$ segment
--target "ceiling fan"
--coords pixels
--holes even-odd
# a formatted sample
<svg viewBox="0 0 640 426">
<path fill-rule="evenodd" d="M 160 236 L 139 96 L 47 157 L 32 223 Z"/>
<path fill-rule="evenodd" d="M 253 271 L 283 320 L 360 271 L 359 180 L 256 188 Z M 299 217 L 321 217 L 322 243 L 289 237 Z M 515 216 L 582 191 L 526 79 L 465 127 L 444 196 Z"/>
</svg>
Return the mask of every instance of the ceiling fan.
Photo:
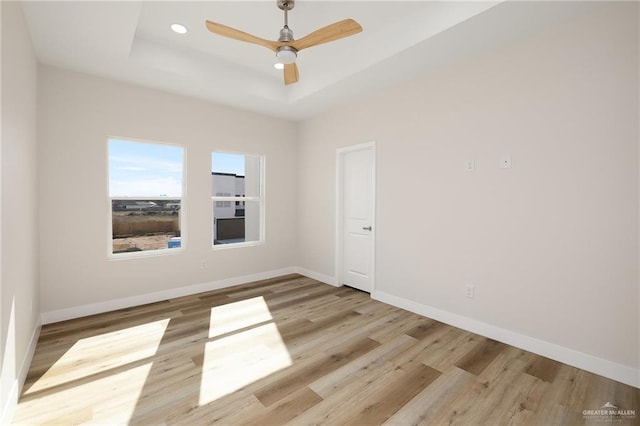
<svg viewBox="0 0 640 426">
<path fill-rule="evenodd" d="M 213 33 L 230 38 L 255 44 L 266 47 L 276 53 L 276 68 L 283 69 L 284 81 L 286 85 L 299 82 L 299 72 L 295 62 L 298 52 L 304 49 L 333 41 L 356 34 L 362 31 L 362 27 L 354 19 L 346 19 L 321 28 L 309 34 L 298 40 L 294 39 L 292 30 L 288 26 L 288 12 L 295 6 L 295 0 L 277 0 L 277 6 L 284 11 L 284 26 L 280 31 L 280 35 L 277 41 L 270 41 L 218 23 L 206 21 L 207 29 Z"/>
</svg>

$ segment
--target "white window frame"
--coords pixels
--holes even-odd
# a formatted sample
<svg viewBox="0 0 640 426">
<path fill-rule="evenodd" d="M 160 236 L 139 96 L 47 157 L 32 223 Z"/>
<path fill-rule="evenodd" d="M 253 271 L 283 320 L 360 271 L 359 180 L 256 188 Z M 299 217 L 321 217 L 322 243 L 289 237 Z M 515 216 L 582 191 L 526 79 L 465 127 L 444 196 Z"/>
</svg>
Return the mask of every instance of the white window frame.
<svg viewBox="0 0 640 426">
<path fill-rule="evenodd" d="M 265 241 L 265 197 L 265 154 L 241 152 L 213 149 L 211 152 L 212 155 L 216 153 L 248 156 L 259 158 L 259 174 L 259 196 L 211 196 L 211 231 L 210 231 L 212 250 L 223 250 L 262 245 Z M 249 241 L 220 244 L 214 244 L 214 234 L 215 208 L 216 202 L 226 202 L 231 202 L 231 206 L 235 206 L 235 201 L 245 202 L 257 202 L 259 210 L 259 239 L 255 241 Z M 211 189 L 210 193 L 213 193 L 213 179 L 211 179 Z M 242 204 L 246 207 L 246 203 Z"/>
<path fill-rule="evenodd" d="M 107 213 L 108 218 L 107 223 L 107 256 L 109 260 L 117 260 L 130 259 L 171 255 L 176 255 L 184 252 L 186 248 L 186 207 L 185 198 L 186 190 L 186 166 L 187 150 L 185 146 L 181 144 L 128 138 L 127 137 L 109 136 L 106 143 L 106 171 Z M 110 183 L 109 168 L 110 164 L 109 155 L 109 141 L 116 140 L 128 142 L 178 147 L 182 149 L 182 196 L 110 196 Z M 179 215 L 181 246 L 178 248 L 169 248 L 131 252 L 117 253 L 113 253 L 113 217 L 112 210 L 113 200 L 135 200 L 154 201 L 161 200 L 180 200 L 180 210 Z"/>
</svg>

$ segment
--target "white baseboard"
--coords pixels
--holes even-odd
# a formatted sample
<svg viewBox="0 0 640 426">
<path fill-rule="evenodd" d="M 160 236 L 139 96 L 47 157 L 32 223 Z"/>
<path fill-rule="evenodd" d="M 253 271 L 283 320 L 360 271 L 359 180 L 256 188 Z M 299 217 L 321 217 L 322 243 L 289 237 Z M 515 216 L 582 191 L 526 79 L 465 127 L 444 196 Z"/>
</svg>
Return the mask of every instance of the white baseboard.
<svg viewBox="0 0 640 426">
<path fill-rule="evenodd" d="M 331 276 L 326 275 L 313 271 L 300 267 L 295 267 L 294 269 L 296 273 L 300 274 L 305 276 L 327 284 L 331 285 L 335 287 L 339 287 L 338 283 L 336 278 Z"/>
<path fill-rule="evenodd" d="M 34 354 L 42 325 L 42 321 L 41 317 L 38 317 L 28 345 L 27 351 L 23 359 L 17 372 L 17 376 L 13 381 L 10 392 L 4 401 L 0 418 L 0 425 L 6 425 L 11 424 L 17 407 L 19 396 L 27 376 Z"/>
<path fill-rule="evenodd" d="M 42 316 L 39 316 L 38 318 L 30 339 L 28 349 L 22 362 L 18 374 L 18 378 L 20 385 L 20 391 L 22 390 L 22 386 L 25 381 L 34 356 L 37 344 L 42 326 Z"/>
<path fill-rule="evenodd" d="M 372 298 L 445 323 L 564 363 L 635 387 L 640 389 L 640 370 L 568 348 L 505 329 L 460 315 L 418 303 L 380 291 L 372 291 Z M 39 324 L 46 324 L 165 300 L 233 286 L 295 273 L 338 287 L 337 278 L 300 267 L 290 267 L 271 271 L 220 280 L 141 295 L 43 313 Z M 20 370 L 22 380 L 17 383 L 23 383 L 37 340 L 38 335 L 35 331 L 30 344 L 29 357 L 24 360 Z M 5 405 L 2 419 L 7 418 L 3 415 L 8 409 Z M 20 386 L 16 386 L 16 400 Z"/>
<path fill-rule="evenodd" d="M 46 312 L 42 313 L 42 323 L 47 324 L 102 313 L 156 302 L 173 298 L 186 296 L 252 282 L 272 278 L 297 272 L 297 268 L 291 267 L 276 270 L 237 277 L 229 278 L 205 283 L 182 287 L 151 293 L 123 298 L 58 310 Z"/>
<path fill-rule="evenodd" d="M 543 356 L 635 387 L 640 389 L 640 370 L 568 348 L 479 321 L 463 316 L 418 303 L 380 291 L 376 291 L 372 294 L 372 298 L 389 304 L 442 322 Z"/>
</svg>

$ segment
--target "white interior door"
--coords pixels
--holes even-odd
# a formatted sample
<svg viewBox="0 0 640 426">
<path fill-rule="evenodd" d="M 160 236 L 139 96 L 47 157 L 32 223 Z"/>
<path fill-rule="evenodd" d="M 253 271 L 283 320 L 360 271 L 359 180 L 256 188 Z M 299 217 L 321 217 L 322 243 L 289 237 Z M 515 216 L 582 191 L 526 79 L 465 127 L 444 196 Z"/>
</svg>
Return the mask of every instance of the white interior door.
<svg viewBox="0 0 640 426">
<path fill-rule="evenodd" d="M 374 231 L 375 187 L 374 183 L 375 175 L 375 153 L 373 144 L 368 144 L 360 148 L 356 147 L 339 152 L 338 158 L 339 166 L 341 171 L 340 176 L 341 208 L 339 214 L 341 249 L 339 263 L 341 284 L 347 285 L 370 293 L 373 289 L 374 253 Z"/>
</svg>

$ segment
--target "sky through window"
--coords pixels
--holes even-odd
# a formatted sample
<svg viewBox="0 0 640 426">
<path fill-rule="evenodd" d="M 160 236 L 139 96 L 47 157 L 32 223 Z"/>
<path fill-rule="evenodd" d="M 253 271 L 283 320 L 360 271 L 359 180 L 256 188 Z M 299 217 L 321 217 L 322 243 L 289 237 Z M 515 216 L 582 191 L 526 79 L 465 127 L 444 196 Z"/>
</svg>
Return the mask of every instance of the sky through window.
<svg viewBox="0 0 640 426">
<path fill-rule="evenodd" d="M 112 139 L 109 142 L 109 193 L 111 197 L 134 197 L 138 196 L 157 197 L 161 196 L 178 197 L 182 196 L 183 152 L 183 148 L 171 145 L 135 142 Z"/>
</svg>

